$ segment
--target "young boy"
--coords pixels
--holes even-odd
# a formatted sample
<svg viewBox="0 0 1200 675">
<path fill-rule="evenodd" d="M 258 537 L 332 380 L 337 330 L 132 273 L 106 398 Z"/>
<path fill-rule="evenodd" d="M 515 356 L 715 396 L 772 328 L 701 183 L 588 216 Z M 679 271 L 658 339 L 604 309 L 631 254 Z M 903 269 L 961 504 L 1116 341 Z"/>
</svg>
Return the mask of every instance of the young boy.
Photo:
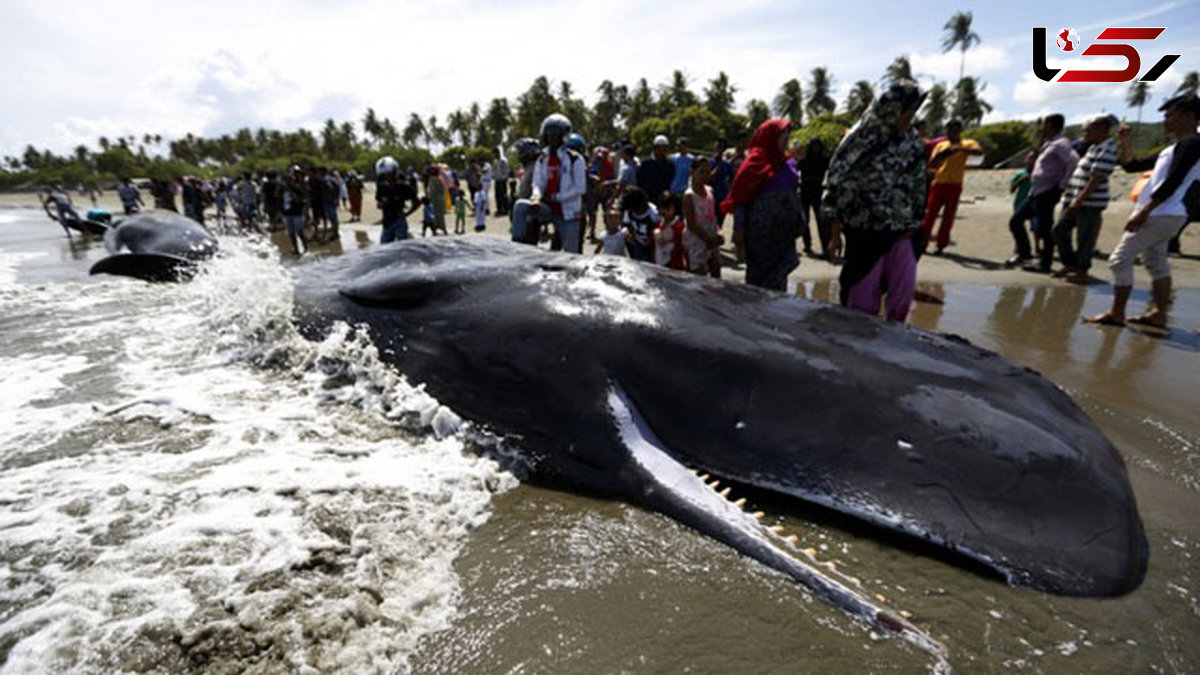
<svg viewBox="0 0 1200 675">
<path fill-rule="evenodd" d="M 620 226 L 620 215 L 605 213 L 605 223 L 606 233 L 600 236 L 594 253 L 628 257 L 627 241 L 630 235 L 628 230 Z"/>
<path fill-rule="evenodd" d="M 659 214 L 642 189 L 635 187 L 630 187 L 621 199 L 621 214 L 622 224 L 631 232 L 630 249 L 630 257 L 647 262 L 654 262 L 653 237 L 656 227 L 661 221 Z"/>
<path fill-rule="evenodd" d="M 454 201 L 455 225 L 455 234 L 466 234 L 465 224 L 466 202 L 465 197 L 462 191 L 458 190 L 455 194 Z"/>
<path fill-rule="evenodd" d="M 429 196 L 424 196 L 421 200 L 423 210 L 422 229 L 422 237 L 429 236 L 428 233 L 431 229 L 436 237 L 437 229 L 433 203 Z"/>
</svg>

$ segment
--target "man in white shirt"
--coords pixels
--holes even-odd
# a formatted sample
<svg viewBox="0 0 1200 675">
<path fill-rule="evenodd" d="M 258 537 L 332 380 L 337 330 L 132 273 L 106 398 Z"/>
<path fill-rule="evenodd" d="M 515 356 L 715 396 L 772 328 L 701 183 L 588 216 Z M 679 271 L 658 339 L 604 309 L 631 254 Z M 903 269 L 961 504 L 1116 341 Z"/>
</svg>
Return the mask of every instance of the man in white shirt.
<svg viewBox="0 0 1200 675">
<path fill-rule="evenodd" d="M 582 253 L 582 198 L 586 190 L 586 160 L 565 146 L 564 141 L 571 132 L 571 122 L 565 116 L 555 113 L 543 120 L 541 131 L 541 141 L 545 149 L 535 163 L 533 173 L 531 203 L 549 205 L 565 252 Z"/>
</svg>

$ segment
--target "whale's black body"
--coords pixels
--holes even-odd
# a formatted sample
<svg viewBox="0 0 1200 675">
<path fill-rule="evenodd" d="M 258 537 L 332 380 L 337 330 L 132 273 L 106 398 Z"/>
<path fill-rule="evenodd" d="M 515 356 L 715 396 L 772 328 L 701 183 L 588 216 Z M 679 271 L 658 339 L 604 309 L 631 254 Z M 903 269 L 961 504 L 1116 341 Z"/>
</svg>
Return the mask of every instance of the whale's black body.
<svg viewBox="0 0 1200 675">
<path fill-rule="evenodd" d="M 106 273 L 134 277 L 149 281 L 175 281 L 188 279 L 195 274 L 198 262 L 212 257 L 217 252 L 217 240 L 205 229 L 194 221 L 171 211 L 156 210 L 137 214 L 121 221 L 105 234 L 105 246 L 111 255 L 95 263 L 89 274 Z"/>
<path fill-rule="evenodd" d="M 963 341 L 799 298 L 685 275 L 623 259 L 548 254 L 531 247 L 481 237 L 410 242 L 354 253 L 297 270 L 297 321 L 316 336 L 336 321 L 367 325 L 382 357 L 462 415 L 516 441 L 531 457 L 537 475 L 567 487 L 620 498 L 665 513 L 813 586 L 818 592 L 870 619 L 874 611 L 835 580 L 807 578 L 758 541 L 751 519 L 710 501 L 715 492 L 678 465 L 807 500 L 971 557 L 1003 574 L 1011 583 L 1063 594 L 1113 596 L 1138 587 L 1148 562 L 1145 537 L 1122 459 L 1115 448 L 1061 390 L 1034 372 Z"/>
</svg>

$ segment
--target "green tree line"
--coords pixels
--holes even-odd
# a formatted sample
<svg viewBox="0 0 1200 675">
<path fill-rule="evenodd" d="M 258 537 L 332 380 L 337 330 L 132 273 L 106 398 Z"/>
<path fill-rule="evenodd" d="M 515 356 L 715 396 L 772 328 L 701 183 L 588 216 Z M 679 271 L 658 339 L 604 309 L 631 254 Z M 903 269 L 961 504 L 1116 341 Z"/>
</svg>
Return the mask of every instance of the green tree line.
<svg viewBox="0 0 1200 675">
<path fill-rule="evenodd" d="M 65 156 L 28 146 L 20 156 L 5 157 L 0 165 L 0 188 L 59 183 L 110 183 L 122 177 L 174 178 L 183 175 L 212 176 L 283 169 L 294 163 L 326 166 L 370 175 L 374 160 L 385 153 L 396 157 L 402 164 L 416 167 L 438 160 L 460 169 L 469 161 L 490 156 L 493 148 L 508 146 L 518 138 L 537 135 L 542 119 L 555 112 L 569 116 L 576 131 L 593 143 L 610 145 L 627 140 L 646 152 L 655 136 L 688 137 L 691 147 L 709 152 L 721 138 L 729 145 L 748 138 L 760 123 L 773 115 L 793 122 L 795 143 L 821 137 L 827 148 L 835 147 L 848 128 L 872 105 L 878 88 L 898 79 L 915 79 L 908 57 L 896 56 L 877 82 L 855 81 L 840 106 L 833 96 L 835 77 L 825 65 L 813 68 L 803 77 L 784 81 L 770 102 L 752 98 L 739 107 L 736 102 L 738 88 L 724 71 L 703 82 L 694 82 L 679 69 L 655 87 L 642 77 L 632 87 L 605 80 L 595 89 L 594 104 L 588 105 L 569 81 L 554 82 L 542 75 L 514 99 L 498 98 L 454 110 L 441 119 L 413 114 L 397 122 L 368 108 L 360 120 L 327 120 L 318 133 L 302 128 L 291 132 L 247 128 L 213 138 L 188 135 L 168 141 L 158 134 L 97 139 L 97 148 L 81 145 Z M 965 53 L 982 41 L 972 29 L 971 12 L 958 12 L 944 25 L 943 51 L 960 50 L 960 76 L 956 83 L 933 82 L 920 114 L 927 133 L 934 136 L 951 116 L 965 121 L 968 135 L 982 142 L 989 165 L 1037 143 L 1035 123 L 1014 121 L 980 125 L 992 106 L 982 97 L 987 83 L 965 73 Z M 1138 145 L 1151 146 L 1162 142 L 1161 132 L 1139 128 Z M 1145 82 L 1126 101 L 1140 112 L 1149 95 Z M 1187 73 L 1179 91 L 1196 89 L 1197 74 Z"/>
</svg>

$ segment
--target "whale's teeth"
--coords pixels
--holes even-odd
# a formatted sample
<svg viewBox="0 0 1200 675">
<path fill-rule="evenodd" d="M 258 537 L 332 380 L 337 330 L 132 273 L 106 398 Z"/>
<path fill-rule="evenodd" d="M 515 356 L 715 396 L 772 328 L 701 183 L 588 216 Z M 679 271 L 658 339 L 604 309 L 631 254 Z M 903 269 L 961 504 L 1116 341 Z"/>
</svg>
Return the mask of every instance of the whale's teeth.
<svg viewBox="0 0 1200 675">
<path fill-rule="evenodd" d="M 810 547 L 804 549 L 803 552 L 810 557 L 815 559 L 817 552 L 815 548 Z"/>
<path fill-rule="evenodd" d="M 837 567 L 835 562 L 829 561 L 823 563 L 821 565 L 832 572 L 837 572 Z"/>
<path fill-rule="evenodd" d="M 912 617 L 912 613 L 908 611 L 904 610 L 900 610 L 899 613 L 901 616 L 907 619 Z"/>
<path fill-rule="evenodd" d="M 744 507 L 746 503 L 746 499 L 744 498 L 740 498 L 734 502 L 734 505 L 740 508 Z"/>
<path fill-rule="evenodd" d="M 798 545 L 799 540 L 798 536 L 793 534 L 786 537 L 785 539 L 788 543 L 794 547 Z"/>
<path fill-rule="evenodd" d="M 720 484 L 719 480 L 714 480 L 713 482 L 708 485 L 714 490 L 716 490 Z"/>
<path fill-rule="evenodd" d="M 731 490 L 731 488 L 727 487 L 725 489 L 720 492 L 720 497 L 721 496 L 727 499 L 729 497 Z"/>
<path fill-rule="evenodd" d="M 761 511 L 758 511 L 753 513 L 753 517 L 756 519 L 760 520 L 764 518 L 765 517 L 765 513 Z"/>
<path fill-rule="evenodd" d="M 886 597 L 881 594 L 875 594 L 875 599 L 882 603 L 886 603 Z"/>
<path fill-rule="evenodd" d="M 784 530 L 783 526 L 778 525 L 774 525 L 767 528 L 771 533 L 776 535 L 780 534 Z"/>
<path fill-rule="evenodd" d="M 708 474 L 703 474 L 698 476 L 699 480 L 706 483 L 710 477 Z"/>
</svg>

